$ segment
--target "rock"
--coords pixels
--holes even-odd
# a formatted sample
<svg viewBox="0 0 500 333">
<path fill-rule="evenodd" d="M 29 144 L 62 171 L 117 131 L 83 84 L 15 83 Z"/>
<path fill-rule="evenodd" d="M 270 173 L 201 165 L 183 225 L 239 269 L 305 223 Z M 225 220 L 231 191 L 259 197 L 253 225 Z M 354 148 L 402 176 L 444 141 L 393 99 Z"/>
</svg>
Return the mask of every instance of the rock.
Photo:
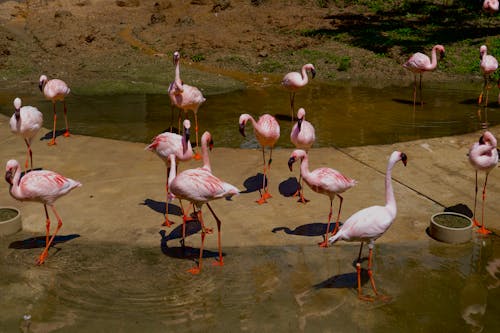
<svg viewBox="0 0 500 333">
<path fill-rule="evenodd" d="M 215 0 L 211 12 L 215 12 L 214 13 L 223 11 L 227 9 L 231 8 L 231 2 L 228 0 Z"/>
<path fill-rule="evenodd" d="M 116 0 L 116 4 L 120 7 L 137 7 L 140 5 L 140 1 L 138 0 Z"/>
<path fill-rule="evenodd" d="M 166 15 L 157 13 L 153 13 L 151 16 L 150 20 L 150 24 L 152 25 L 158 23 L 162 23 L 166 21 Z"/>
</svg>

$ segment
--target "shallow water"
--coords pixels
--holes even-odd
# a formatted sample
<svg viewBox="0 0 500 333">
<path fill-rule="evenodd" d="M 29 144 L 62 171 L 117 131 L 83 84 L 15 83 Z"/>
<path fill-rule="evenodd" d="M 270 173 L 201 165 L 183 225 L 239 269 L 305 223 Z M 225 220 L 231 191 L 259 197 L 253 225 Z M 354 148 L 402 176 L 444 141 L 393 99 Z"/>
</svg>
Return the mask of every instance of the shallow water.
<svg viewBox="0 0 500 333">
<path fill-rule="evenodd" d="M 359 87 L 325 85 L 314 82 L 296 94 L 295 108 L 304 107 L 306 111 L 306 119 L 315 126 L 317 137 L 315 147 L 335 146 L 339 147 L 380 144 L 465 133 L 500 123 L 500 111 L 497 99 L 497 88 L 491 90 L 488 109 L 478 107 L 477 100 L 481 87 L 481 82 L 458 88 L 451 86 L 424 84 L 424 106 L 417 105 L 414 111 L 412 100 L 414 87 L 390 87 L 382 89 Z M 70 127 L 74 133 L 130 141 L 148 143 L 155 136 L 171 126 L 178 127 L 177 111 L 172 115 L 168 95 L 111 95 L 96 96 L 80 95 L 76 92 L 67 98 Z M 200 138 L 203 131 L 208 130 L 212 133 L 216 146 L 251 148 L 258 147 L 250 125 L 247 131 L 249 137 L 243 138 L 238 131 L 238 118 L 241 113 L 248 113 L 256 117 L 266 112 L 279 117 L 281 128 L 281 137 L 276 147 L 292 147 L 289 137 L 292 124 L 290 120 L 291 115 L 288 92 L 274 86 L 256 87 L 223 94 L 206 96 L 207 100 L 199 110 Z M 51 103 L 43 99 L 41 94 L 21 96 L 23 104 L 37 106 L 44 114 L 44 127 L 51 129 L 53 116 Z M 13 113 L 13 94 L 0 94 L 0 112 L 9 116 Z M 58 129 L 64 129 L 62 106 L 58 104 Z M 194 121 L 193 115 L 190 111 L 189 118 Z"/>
<path fill-rule="evenodd" d="M 434 240 L 376 245 L 374 255 L 374 276 L 380 292 L 391 297 L 389 303 L 378 300 L 372 303 L 359 301 L 356 296 L 356 276 L 353 264 L 358 252 L 359 244 L 337 244 L 328 249 L 319 249 L 312 238 L 310 246 L 224 248 L 225 267 L 211 266 L 215 249 L 208 249 L 202 273 L 195 277 L 185 271 L 195 264 L 190 258 L 179 258 L 179 240 L 162 241 L 162 236 L 158 235 L 158 247 L 140 248 L 114 244 L 96 244 L 69 234 L 66 241 L 58 244 L 51 251 L 47 262 L 42 267 L 34 266 L 34 260 L 42 250 L 29 240 L 30 235 L 20 233 L 0 240 L 0 332 L 15 332 L 28 325 L 31 332 L 127 332 L 201 331 L 214 332 L 258 331 L 289 332 L 293 331 L 328 332 L 494 332 L 500 325 L 500 242 L 497 237 L 477 238 L 467 244 L 449 245 Z M 364 293 L 373 294 L 364 271 Z M 30 315 L 30 321 L 23 321 L 24 315 Z M 191 242 L 197 244 L 197 235 Z"/>
</svg>

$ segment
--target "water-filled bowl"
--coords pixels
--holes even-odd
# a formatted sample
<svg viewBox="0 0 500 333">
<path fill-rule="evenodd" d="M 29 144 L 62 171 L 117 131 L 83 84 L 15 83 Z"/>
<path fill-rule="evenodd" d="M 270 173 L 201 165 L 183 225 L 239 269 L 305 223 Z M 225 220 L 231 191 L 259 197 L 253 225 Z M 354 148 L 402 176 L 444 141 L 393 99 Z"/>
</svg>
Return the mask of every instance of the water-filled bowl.
<svg viewBox="0 0 500 333">
<path fill-rule="evenodd" d="M 451 212 L 441 212 L 433 215 L 431 217 L 429 232 L 432 237 L 437 240 L 448 243 L 463 243 L 471 240 L 473 223 L 471 219 L 467 216 L 459 213 Z"/>
<path fill-rule="evenodd" d="M 17 232 L 22 229 L 21 213 L 17 208 L 11 207 L 0 207 L 0 236 L 4 236 L 13 234 Z"/>
</svg>

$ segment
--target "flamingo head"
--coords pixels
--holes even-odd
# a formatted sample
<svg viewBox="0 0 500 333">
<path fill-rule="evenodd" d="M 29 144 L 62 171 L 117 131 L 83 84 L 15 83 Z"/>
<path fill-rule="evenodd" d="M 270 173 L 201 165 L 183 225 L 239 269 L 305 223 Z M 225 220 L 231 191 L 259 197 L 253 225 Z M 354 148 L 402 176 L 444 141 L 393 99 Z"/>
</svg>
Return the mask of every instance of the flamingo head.
<svg viewBox="0 0 500 333">
<path fill-rule="evenodd" d="M 300 108 L 297 113 L 297 120 L 298 118 L 297 125 L 299 132 L 301 128 L 301 125 L 305 117 L 305 112 L 304 108 Z"/>
<path fill-rule="evenodd" d="M 47 76 L 45 75 L 41 75 L 39 81 L 39 87 L 40 91 L 44 92 L 43 91 L 43 88 L 45 84 L 47 81 Z"/>
<path fill-rule="evenodd" d="M 300 159 L 301 163 L 304 158 L 306 154 L 304 150 L 297 149 L 299 150 L 295 150 L 291 155 L 288 161 L 288 166 L 290 171 L 293 171 L 292 167 L 293 163 Z"/>
<path fill-rule="evenodd" d="M 239 131 L 243 137 L 246 137 L 245 132 L 245 126 L 249 118 L 251 117 L 247 114 L 241 114 L 239 120 Z"/>
<path fill-rule="evenodd" d="M 210 133 L 211 132 L 205 131 L 202 136 L 201 140 L 203 141 L 201 142 L 206 142 L 207 145 L 210 151 L 213 149 L 214 143 L 214 142 Z"/>
<path fill-rule="evenodd" d="M 312 78 L 314 78 L 316 74 L 316 72 L 315 68 L 313 64 L 306 64 L 305 66 L 307 70 L 309 70 L 311 72 Z"/>
<path fill-rule="evenodd" d="M 185 119 L 183 123 L 184 131 L 184 140 L 182 141 L 183 145 L 183 147 L 184 153 L 187 149 L 187 145 L 190 141 L 190 130 L 191 124 L 189 120 L 187 119 Z"/>
<path fill-rule="evenodd" d="M 6 167 L 5 180 L 11 185 L 13 185 L 13 177 L 19 166 L 19 163 L 15 160 L 9 160 L 6 165 Z"/>
<path fill-rule="evenodd" d="M 490 145 L 491 146 L 496 147 L 497 143 L 497 141 L 493 134 L 489 131 L 485 131 L 481 137 L 479 138 L 479 142 L 481 145 L 486 144 Z"/>
<path fill-rule="evenodd" d="M 443 45 L 435 45 L 434 47 L 438 52 L 439 50 L 440 58 L 441 59 L 445 57 L 445 49 Z"/>
<path fill-rule="evenodd" d="M 487 47 L 486 45 L 482 45 L 480 48 L 480 57 L 481 61 L 483 57 L 487 52 Z"/>
<path fill-rule="evenodd" d="M 19 120 L 20 116 L 21 100 L 20 98 L 16 97 L 13 103 L 15 110 L 15 114 L 16 120 Z"/>
<path fill-rule="evenodd" d="M 400 153 L 401 160 L 404 166 L 408 165 L 407 164 L 407 155 L 405 153 L 401 152 L 401 155 Z"/>
<path fill-rule="evenodd" d="M 177 51 L 175 51 L 173 55 L 173 64 L 175 65 L 179 62 L 180 58 L 180 53 Z"/>
</svg>

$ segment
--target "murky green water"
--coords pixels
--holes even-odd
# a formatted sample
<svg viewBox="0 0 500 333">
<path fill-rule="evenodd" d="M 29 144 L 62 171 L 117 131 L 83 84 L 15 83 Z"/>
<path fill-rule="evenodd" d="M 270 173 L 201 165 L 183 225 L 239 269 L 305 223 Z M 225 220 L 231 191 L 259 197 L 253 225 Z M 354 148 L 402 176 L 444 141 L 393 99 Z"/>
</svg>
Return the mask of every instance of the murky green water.
<svg viewBox="0 0 500 333">
<path fill-rule="evenodd" d="M 500 111 L 497 100 L 498 90 L 493 88 L 490 94 L 490 105 L 486 112 L 477 106 L 477 100 L 481 87 L 481 81 L 464 88 L 456 88 L 452 86 L 434 86 L 424 83 L 424 107 L 417 106 L 414 112 L 412 101 L 413 87 L 391 87 L 382 89 L 312 84 L 296 94 L 296 108 L 304 107 L 307 113 L 306 118 L 315 126 L 317 135 L 316 147 L 333 146 L 343 147 L 361 145 L 380 144 L 471 132 L 484 127 L 486 123 L 492 125 L 500 123 Z M 171 125 L 178 126 L 177 113 L 172 116 L 168 95 L 134 95 L 88 96 L 75 93 L 67 98 L 70 127 L 75 133 L 145 143 Z M 207 96 L 207 100 L 199 110 L 200 133 L 205 130 L 212 132 L 216 145 L 222 147 L 257 147 L 249 128 L 250 139 L 244 139 L 238 132 L 238 118 L 241 113 L 248 113 L 256 116 L 267 113 L 279 116 L 281 127 L 280 147 L 292 147 L 289 137 L 291 126 L 288 93 L 279 87 L 270 86 L 237 91 L 225 94 Z M 44 114 L 45 127 L 52 128 L 52 104 L 44 100 L 39 92 L 33 90 L 33 94 L 20 95 L 24 104 L 37 106 Z M 0 98 L 0 112 L 9 116 L 13 113 L 12 101 L 15 95 L 3 94 Z M 58 114 L 58 129 L 64 129 L 62 112 Z"/>
<path fill-rule="evenodd" d="M 225 248 L 225 267 L 210 266 L 211 257 L 205 259 L 205 268 L 198 277 L 185 272 L 195 263 L 189 258 L 178 258 L 179 244 L 176 239 L 162 244 L 162 237 L 158 234 L 158 247 L 141 248 L 112 244 L 96 244 L 78 237 L 56 245 L 46 263 L 41 268 L 32 264 L 42 249 L 31 246 L 9 248 L 9 244 L 28 239 L 30 235 L 20 233 L 0 240 L 0 332 L 18 332 L 21 326 L 29 324 L 30 332 L 166 332 L 236 332 L 240 331 L 287 332 L 460 332 L 495 332 L 500 326 L 500 243 L 498 237 L 477 238 L 467 244 L 449 245 L 432 240 L 394 244 L 380 244 L 375 247 L 374 275 L 380 292 L 393 298 L 388 302 L 376 301 L 372 303 L 360 301 L 356 298 L 354 261 L 358 251 L 358 244 L 338 244 L 328 249 L 308 246 Z M 372 292 L 365 275 L 364 292 Z M 31 316 L 29 323 L 22 320 L 27 313 Z"/>
</svg>

